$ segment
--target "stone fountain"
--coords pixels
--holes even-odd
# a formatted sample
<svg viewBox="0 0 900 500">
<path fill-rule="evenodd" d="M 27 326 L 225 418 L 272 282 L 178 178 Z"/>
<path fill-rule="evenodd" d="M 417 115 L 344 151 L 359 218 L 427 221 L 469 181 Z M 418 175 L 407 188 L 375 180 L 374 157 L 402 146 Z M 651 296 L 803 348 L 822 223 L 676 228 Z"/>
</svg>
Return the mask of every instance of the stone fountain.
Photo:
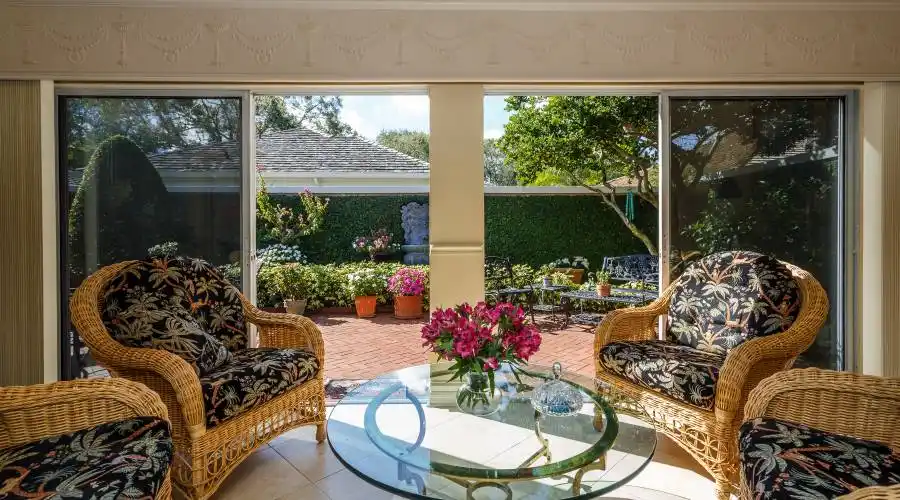
<svg viewBox="0 0 900 500">
<path fill-rule="evenodd" d="M 401 246 L 404 264 L 411 265 L 429 264 L 428 232 L 429 224 L 429 204 L 421 204 L 414 201 L 401 207 L 402 226 L 404 230 L 404 236 L 405 244 Z"/>
</svg>

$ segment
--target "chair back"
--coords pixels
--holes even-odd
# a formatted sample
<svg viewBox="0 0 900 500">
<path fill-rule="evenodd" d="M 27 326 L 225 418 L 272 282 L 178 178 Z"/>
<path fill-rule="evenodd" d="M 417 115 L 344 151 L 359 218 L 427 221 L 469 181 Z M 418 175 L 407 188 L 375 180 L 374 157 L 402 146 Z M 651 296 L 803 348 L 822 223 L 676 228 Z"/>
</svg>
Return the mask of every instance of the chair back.
<svg viewBox="0 0 900 500">
<path fill-rule="evenodd" d="M 648 254 L 636 254 L 623 256 L 605 257 L 601 269 L 610 274 L 610 279 L 614 281 L 626 282 L 631 281 L 639 281 L 647 283 L 654 283 L 658 282 L 659 272 L 658 268 L 659 257 Z"/>
<path fill-rule="evenodd" d="M 497 294 L 502 290 L 509 288 L 513 286 L 513 278 L 512 267 L 509 259 L 495 256 L 488 256 L 485 260 L 485 288 L 487 293 L 492 294 Z"/>
<path fill-rule="evenodd" d="M 791 326 L 798 316 L 801 306 L 800 288 L 789 266 L 772 257 L 749 251 L 732 251 L 712 254 L 692 263 L 676 281 L 669 305 L 668 322 L 668 337 L 672 341 L 701 350 L 723 355 L 748 339 L 784 332 Z"/>
<path fill-rule="evenodd" d="M 199 327 L 233 352 L 247 347 L 248 338 L 240 292 L 210 264 L 200 259 L 183 257 L 168 257 L 134 261 L 129 263 L 109 276 L 97 306 L 104 324 L 115 339 L 119 333 L 134 334 L 136 329 L 147 328 L 162 316 L 169 315 L 178 320 L 194 320 Z"/>
</svg>

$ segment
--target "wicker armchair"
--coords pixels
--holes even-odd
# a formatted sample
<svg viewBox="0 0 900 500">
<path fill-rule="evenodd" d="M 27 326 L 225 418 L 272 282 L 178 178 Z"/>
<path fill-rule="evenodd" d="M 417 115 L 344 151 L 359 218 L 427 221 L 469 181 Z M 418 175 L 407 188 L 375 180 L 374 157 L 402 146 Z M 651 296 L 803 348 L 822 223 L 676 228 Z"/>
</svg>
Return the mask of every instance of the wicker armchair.
<svg viewBox="0 0 900 500">
<path fill-rule="evenodd" d="M 744 413 L 747 421 L 741 430 L 743 450 L 756 436 L 747 436 L 752 429 L 758 428 L 762 419 L 777 420 L 791 426 L 806 426 L 825 433 L 859 439 L 877 442 L 887 446 L 895 457 L 900 457 L 900 387 L 900 378 L 886 378 L 808 368 L 791 370 L 776 374 L 762 381 L 750 394 Z M 900 484 L 892 486 L 874 486 L 862 488 L 840 497 L 841 500 L 884 499 L 900 499 Z M 742 466 L 741 481 L 741 498 L 749 500 L 753 498 Z M 801 453 L 792 450 L 790 445 L 782 441 L 781 452 L 792 457 Z M 809 478 L 812 461 L 804 460 L 801 473 Z M 813 448 L 810 441 L 798 441 L 803 449 Z M 842 447 L 835 454 L 846 456 L 846 448 Z M 817 460 L 821 462 L 826 452 L 821 450 Z M 780 469 L 775 469 L 774 475 L 785 475 Z M 895 467 L 900 466 L 900 460 L 894 458 Z M 815 487 L 821 487 L 821 481 L 816 481 Z M 823 496 L 831 496 L 832 492 L 826 491 Z M 854 467 L 860 466 L 853 458 Z M 854 474 L 865 472 L 862 468 Z M 811 434 L 807 430 L 799 434 Z"/>
<path fill-rule="evenodd" d="M 252 452 L 278 435 L 298 426 L 317 425 L 316 439 L 321 443 L 324 439 L 325 414 L 324 395 L 324 346 L 320 331 L 310 319 L 295 315 L 267 313 L 258 309 L 207 264 L 190 258 L 190 266 L 201 266 L 203 274 L 189 289 L 209 290 L 209 283 L 216 283 L 223 292 L 215 299 L 193 299 L 190 309 L 209 307 L 213 301 L 233 300 L 229 307 L 240 312 L 241 320 L 238 324 L 223 324 L 221 316 L 214 310 L 205 328 L 238 331 L 228 348 L 237 357 L 239 352 L 260 352 L 267 348 L 305 352 L 318 369 L 311 379 L 283 385 L 281 391 L 269 397 L 241 396 L 253 403 L 238 411 L 222 414 L 210 406 L 210 391 L 218 391 L 217 386 L 210 387 L 198 373 L 197 367 L 176 354 L 159 348 L 128 347 L 111 336 L 107 304 L 108 291 L 123 287 L 119 281 L 134 271 L 135 266 L 146 266 L 148 261 L 130 261 L 104 267 L 85 280 L 73 295 L 70 306 L 74 325 L 95 359 L 113 375 L 141 382 L 159 393 L 171 416 L 176 453 L 173 468 L 174 485 L 192 499 L 202 500 L 211 496 L 227 476 Z M 260 349 L 247 349 L 247 322 L 257 327 Z M 243 378 L 254 377 L 257 369 L 268 369 L 258 363 L 242 374 Z M 164 270 L 177 264 L 173 260 L 161 262 L 155 259 L 152 264 Z M 186 276 L 188 264 L 183 264 L 181 270 Z M 218 399 L 228 403 L 220 391 Z M 295 371 L 297 367 L 290 367 L 284 372 Z M 237 380 L 238 376 L 225 378 Z"/>
<path fill-rule="evenodd" d="M 649 306 L 611 311 L 597 328 L 594 349 L 597 379 L 613 394 L 623 393 L 639 403 L 653 419 L 656 429 L 670 437 L 706 468 L 715 480 L 718 499 L 723 499 L 737 492 L 739 480 L 735 432 L 743 421 L 743 409 L 749 392 L 765 377 L 790 367 L 797 356 L 812 344 L 827 315 L 829 304 L 824 290 L 810 274 L 797 267 L 751 252 L 727 252 L 709 256 L 692 265 Z M 797 308 L 778 317 L 783 320 L 790 314 L 794 321 L 782 321 L 785 328 L 756 335 L 746 335 L 746 323 L 741 333 L 730 337 L 721 332 L 692 346 L 673 338 L 673 314 L 706 314 L 702 311 L 684 312 L 682 301 L 695 299 L 685 287 L 691 280 L 710 279 L 721 285 L 736 266 L 742 266 L 744 283 L 757 283 L 756 275 L 780 276 L 782 289 L 773 295 L 759 289 L 761 297 L 778 308 L 793 303 Z M 640 380 L 640 376 L 647 376 L 652 368 L 658 369 L 657 380 L 706 376 L 706 386 L 685 389 L 681 394 L 661 392 L 650 380 Z M 616 351 L 623 353 L 634 365 L 630 378 L 617 366 Z M 666 341 L 658 340 L 657 325 L 659 317 L 667 314 L 670 324 Z M 688 370 L 678 374 L 668 363 L 679 363 L 685 360 L 679 368 Z M 740 325 L 727 324 L 731 331 L 739 331 Z"/>
<path fill-rule="evenodd" d="M 159 420 L 168 421 L 168 411 L 157 394 L 141 384 L 119 379 L 92 379 L 30 386 L 0 387 L 0 451 L 37 442 L 50 437 L 73 433 L 105 424 L 141 417 L 154 417 Z M 155 496 L 156 500 L 167 500 L 171 498 L 170 470 L 167 470 L 164 479 Z M 0 483 L 0 497 L 15 493 L 10 488 L 14 483 Z M 69 487 L 79 485 L 69 483 Z"/>
</svg>

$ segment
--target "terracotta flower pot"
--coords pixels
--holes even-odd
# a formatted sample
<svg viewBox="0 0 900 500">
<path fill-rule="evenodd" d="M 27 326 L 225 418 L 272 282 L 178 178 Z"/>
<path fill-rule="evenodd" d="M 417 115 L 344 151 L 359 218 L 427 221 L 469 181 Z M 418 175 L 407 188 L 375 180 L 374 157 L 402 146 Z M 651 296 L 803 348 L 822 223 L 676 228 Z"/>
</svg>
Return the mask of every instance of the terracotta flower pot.
<svg viewBox="0 0 900 500">
<path fill-rule="evenodd" d="M 581 284 L 583 281 L 585 271 L 584 269 L 568 268 L 557 268 L 553 271 L 567 274 L 573 283 L 577 284 Z"/>
<path fill-rule="evenodd" d="M 599 284 L 596 286 L 596 290 L 599 296 L 604 297 L 606 297 L 611 295 L 611 284 Z"/>
<path fill-rule="evenodd" d="M 357 296 L 355 299 L 356 313 L 359 318 L 371 318 L 376 316 L 377 296 Z"/>
<path fill-rule="evenodd" d="M 423 314 L 423 299 L 422 295 L 408 296 L 401 296 L 399 295 L 394 297 L 394 317 L 398 319 L 412 319 L 421 318 Z"/>
</svg>

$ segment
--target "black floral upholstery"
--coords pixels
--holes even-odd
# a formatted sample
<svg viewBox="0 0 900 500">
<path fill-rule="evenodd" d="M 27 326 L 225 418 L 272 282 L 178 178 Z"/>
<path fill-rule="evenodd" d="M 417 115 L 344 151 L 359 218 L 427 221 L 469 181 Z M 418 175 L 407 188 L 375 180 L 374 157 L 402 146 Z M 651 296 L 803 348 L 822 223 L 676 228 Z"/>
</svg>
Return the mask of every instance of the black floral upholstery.
<svg viewBox="0 0 900 500">
<path fill-rule="evenodd" d="M 701 408 L 712 409 L 714 405 L 715 386 L 724 357 L 716 354 L 664 341 L 652 340 L 631 342 L 612 342 L 604 346 L 600 352 L 600 363 L 608 371 L 616 374 L 634 383 L 659 392 L 678 400 Z"/>
<path fill-rule="evenodd" d="M 139 417 L 134 419 L 104 424 L 69 434 L 48 438 L 21 446 L 0 450 L 0 499 L 67 498 L 100 500 L 113 499 L 153 499 L 162 486 L 173 456 L 169 425 L 166 421 L 150 417 Z"/>
<path fill-rule="evenodd" d="M 164 349 L 180 356 L 196 367 L 199 375 L 220 367 L 231 360 L 230 352 L 246 348 L 247 338 L 242 305 L 237 290 L 229 283 L 209 264 L 199 259 L 177 258 L 166 258 L 136 262 L 111 281 L 104 297 L 102 315 L 104 322 L 114 339 L 126 346 Z"/>
<path fill-rule="evenodd" d="M 669 323 L 668 336 L 671 341 L 705 351 L 722 355 L 748 339 L 782 332 L 788 329 L 796 318 L 800 308 L 799 288 L 788 268 L 774 258 L 752 252 L 736 251 L 713 254 L 690 265 L 676 283 L 669 307 L 668 319 Z"/>
<path fill-rule="evenodd" d="M 807 426 L 769 418 L 758 418 L 744 423 L 740 430 L 740 458 L 744 476 L 750 489 L 758 499 L 830 499 L 867 486 L 900 484 L 900 453 L 883 444 L 825 432 Z"/>
<path fill-rule="evenodd" d="M 208 425 L 214 426 L 229 418 L 270 400 L 294 386 L 300 385 L 316 376 L 319 370 L 318 361 L 313 353 L 298 349 L 282 349 L 260 348 L 235 352 L 232 361 L 218 369 L 200 377 Z"/>
</svg>

